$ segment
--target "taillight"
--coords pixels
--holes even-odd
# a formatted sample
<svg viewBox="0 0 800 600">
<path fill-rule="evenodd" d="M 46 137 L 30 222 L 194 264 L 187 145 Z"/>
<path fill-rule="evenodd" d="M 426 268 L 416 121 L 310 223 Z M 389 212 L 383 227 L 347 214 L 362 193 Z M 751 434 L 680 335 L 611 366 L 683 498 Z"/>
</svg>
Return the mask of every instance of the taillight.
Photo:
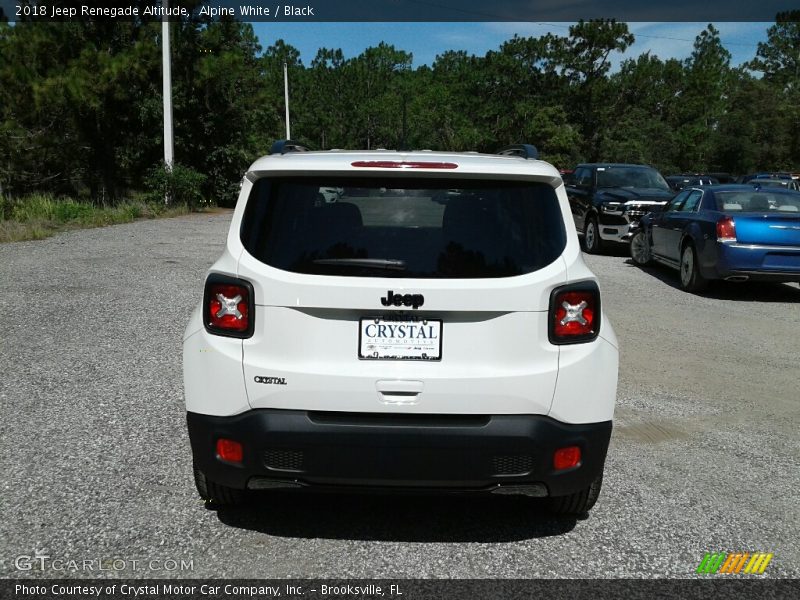
<svg viewBox="0 0 800 600">
<path fill-rule="evenodd" d="M 736 232 L 734 219 L 730 216 L 724 216 L 718 220 L 716 224 L 717 240 L 719 242 L 736 242 Z"/>
<path fill-rule="evenodd" d="M 206 329 L 211 333 L 228 337 L 247 338 L 253 335 L 254 315 L 254 301 L 252 284 L 244 280 L 217 274 L 212 274 L 206 279 L 203 307 L 203 319 Z"/>
<path fill-rule="evenodd" d="M 549 339 L 551 343 L 560 345 L 592 341 L 597 337 L 600 327 L 600 296 L 599 289 L 595 282 L 582 282 L 557 288 L 551 293 L 549 316 Z"/>
</svg>

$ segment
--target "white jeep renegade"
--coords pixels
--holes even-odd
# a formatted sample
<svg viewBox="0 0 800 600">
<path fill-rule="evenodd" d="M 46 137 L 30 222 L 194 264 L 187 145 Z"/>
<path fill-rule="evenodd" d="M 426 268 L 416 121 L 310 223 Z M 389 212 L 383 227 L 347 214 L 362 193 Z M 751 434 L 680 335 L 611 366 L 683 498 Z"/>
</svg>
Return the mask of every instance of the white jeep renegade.
<svg viewBox="0 0 800 600">
<path fill-rule="evenodd" d="M 208 273 L 202 302 L 194 312 L 184 335 L 184 379 L 188 426 L 198 491 L 205 500 L 225 505 L 242 501 L 247 491 L 282 488 L 471 491 L 546 497 L 555 513 L 583 514 L 598 498 L 611 431 L 618 372 L 618 344 L 612 328 L 602 312 L 597 280 L 584 264 L 562 180 L 553 165 L 537 160 L 533 146 L 513 146 L 497 154 L 376 151 L 308 151 L 292 141 L 276 142 L 270 155 L 255 161 L 244 178 L 224 252 Z"/>
</svg>

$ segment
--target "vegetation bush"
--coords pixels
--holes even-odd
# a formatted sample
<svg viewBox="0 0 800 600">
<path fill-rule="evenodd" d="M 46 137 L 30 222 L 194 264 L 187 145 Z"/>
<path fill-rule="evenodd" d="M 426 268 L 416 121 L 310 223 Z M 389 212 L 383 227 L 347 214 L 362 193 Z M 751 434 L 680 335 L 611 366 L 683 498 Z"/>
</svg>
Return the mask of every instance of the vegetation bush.
<svg viewBox="0 0 800 600">
<path fill-rule="evenodd" d="M 170 217 L 188 213 L 190 209 L 184 204 L 166 206 L 161 202 L 148 204 L 141 195 L 113 206 L 103 207 L 65 197 L 57 198 L 48 194 L 33 194 L 28 196 L 13 199 L 0 196 L 0 242 L 42 239 L 62 230 L 83 227 L 97 227 L 130 222 L 140 218 Z"/>
<path fill-rule="evenodd" d="M 151 169 L 145 180 L 145 192 L 147 200 L 154 204 L 185 205 L 192 209 L 209 204 L 205 198 L 202 191 L 207 177 L 193 169 L 177 164 L 173 165 L 172 169 L 168 169 L 162 164 Z"/>
</svg>

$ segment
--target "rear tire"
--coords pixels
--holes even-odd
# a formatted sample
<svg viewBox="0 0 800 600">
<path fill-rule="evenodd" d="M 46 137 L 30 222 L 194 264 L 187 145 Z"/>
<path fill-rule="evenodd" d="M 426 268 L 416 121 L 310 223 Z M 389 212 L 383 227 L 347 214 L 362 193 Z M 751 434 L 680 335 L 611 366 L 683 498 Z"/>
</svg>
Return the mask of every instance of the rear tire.
<svg viewBox="0 0 800 600">
<path fill-rule="evenodd" d="M 603 248 L 603 241 L 600 237 L 600 232 L 598 222 L 596 216 L 590 216 L 586 221 L 584 228 L 584 241 L 585 251 L 590 254 L 598 254 L 602 252 Z"/>
<path fill-rule="evenodd" d="M 602 481 L 603 479 L 602 474 L 596 479 L 585 489 L 570 495 L 553 497 L 548 499 L 548 507 L 551 512 L 558 515 L 571 516 L 582 516 L 587 514 L 596 503 L 602 487 Z"/>
<path fill-rule="evenodd" d="M 212 503 L 219 506 L 234 506 L 244 503 L 247 497 L 246 490 L 241 490 L 224 486 L 208 480 L 204 473 L 195 465 L 193 465 L 194 477 L 197 490 L 202 499 L 207 503 Z"/>
<path fill-rule="evenodd" d="M 646 266 L 651 263 L 652 259 L 651 251 L 646 234 L 643 230 L 638 230 L 633 236 L 630 241 L 630 252 L 633 262 L 640 267 Z"/>
<path fill-rule="evenodd" d="M 690 242 L 685 244 L 681 252 L 680 269 L 680 278 L 681 286 L 685 291 L 692 292 L 698 292 L 708 288 L 708 281 L 704 278 L 700 272 L 695 249 L 692 243 Z"/>
</svg>

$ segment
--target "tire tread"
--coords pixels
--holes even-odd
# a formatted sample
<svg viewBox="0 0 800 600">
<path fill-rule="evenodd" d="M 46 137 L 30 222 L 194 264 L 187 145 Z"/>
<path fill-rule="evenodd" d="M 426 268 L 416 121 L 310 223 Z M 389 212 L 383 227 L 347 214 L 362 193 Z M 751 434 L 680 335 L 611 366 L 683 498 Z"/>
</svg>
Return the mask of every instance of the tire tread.
<svg viewBox="0 0 800 600">
<path fill-rule="evenodd" d="M 594 215 L 590 215 L 587 219 L 584 228 L 584 247 L 586 252 L 590 254 L 601 254 L 605 247 L 604 241 L 600 236 L 600 228 L 598 218 Z M 591 249 L 586 242 L 585 233 L 590 222 L 594 222 L 595 234 L 595 242 L 593 247 Z"/>
<path fill-rule="evenodd" d="M 602 487 L 602 474 L 595 480 L 588 487 L 578 492 L 564 496 L 551 497 L 549 500 L 549 508 L 552 513 L 559 515 L 581 516 L 587 514 L 596 503 Z"/>
<path fill-rule="evenodd" d="M 681 265 L 678 269 L 682 269 L 682 262 L 683 254 L 688 247 L 693 254 L 693 276 L 689 284 L 684 286 L 683 284 L 681 271 L 679 271 L 679 278 L 682 288 L 686 291 L 694 293 L 705 291 L 709 286 L 709 282 L 702 274 L 699 269 L 698 253 L 693 243 L 691 242 L 685 242 L 681 250 Z"/>
<path fill-rule="evenodd" d="M 246 491 L 232 488 L 218 484 L 212 481 L 208 480 L 204 473 L 195 465 L 193 465 L 194 477 L 197 490 L 202 499 L 208 503 L 212 503 L 221 506 L 234 506 L 244 503 L 246 496 Z"/>
</svg>

